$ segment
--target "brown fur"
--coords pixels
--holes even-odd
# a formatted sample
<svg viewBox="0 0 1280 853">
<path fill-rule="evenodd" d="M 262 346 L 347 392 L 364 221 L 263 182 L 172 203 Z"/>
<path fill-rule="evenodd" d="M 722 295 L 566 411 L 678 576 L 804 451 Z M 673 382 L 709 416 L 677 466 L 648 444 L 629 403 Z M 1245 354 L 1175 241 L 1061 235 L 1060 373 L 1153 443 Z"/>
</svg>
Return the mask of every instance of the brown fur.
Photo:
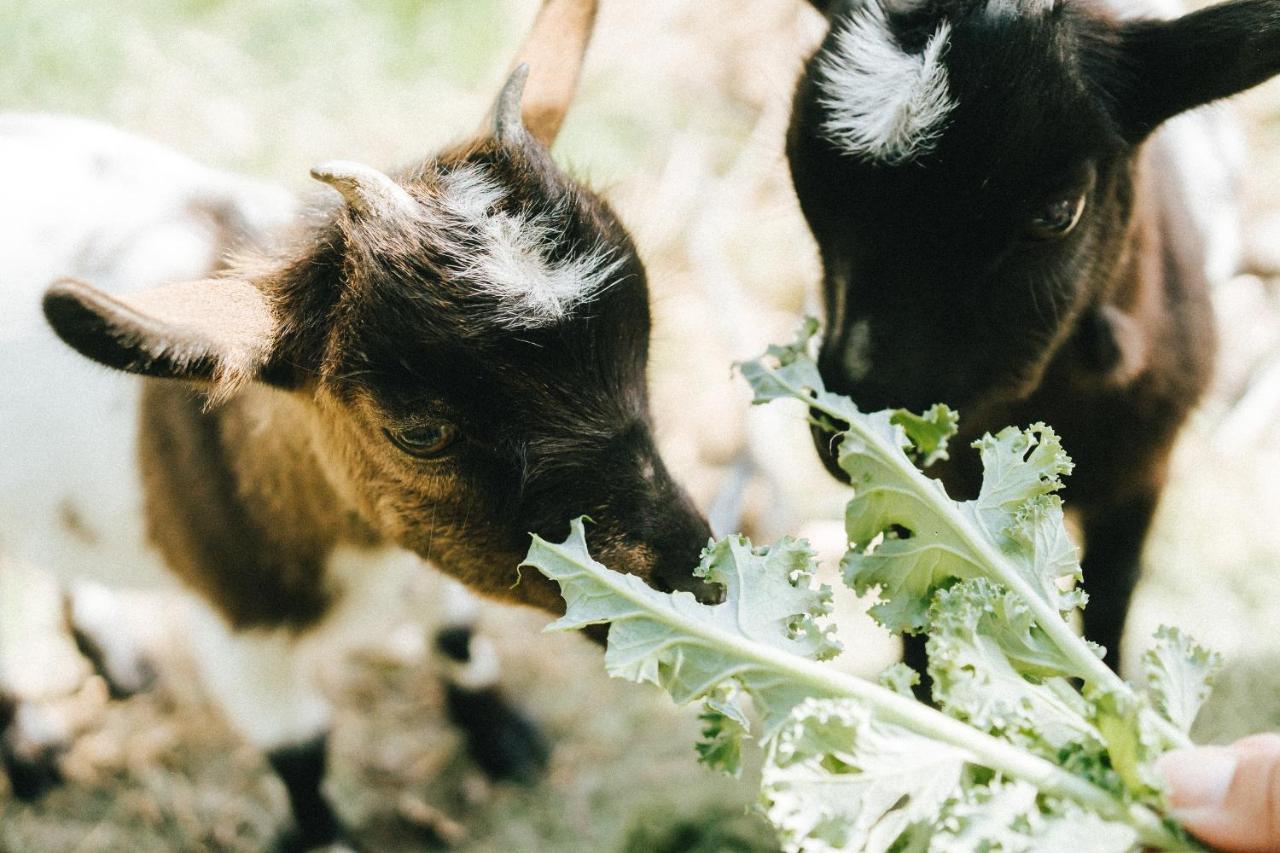
<svg viewBox="0 0 1280 853">
<path fill-rule="evenodd" d="M 238 629 L 284 625 L 300 628 L 312 623 L 325 613 L 333 593 L 323 578 L 324 557 L 351 523 L 342 517 L 333 494 L 298 448 L 281 448 L 278 429 L 286 428 L 287 417 L 278 412 L 266 423 L 253 423 L 245 405 L 226 405 L 210 415 L 203 412 L 204 400 L 190 388 L 167 383 L 149 383 L 144 394 L 139 449 L 149 535 L 174 573 L 217 608 Z M 254 389 L 247 397 L 281 393 Z"/>
<path fill-rule="evenodd" d="M 110 366 L 150 375 L 163 375 L 181 371 L 213 382 L 212 400 L 223 399 L 254 376 L 270 350 L 277 323 L 267 302 L 257 288 L 246 282 L 227 278 L 177 283 L 126 297 L 112 296 L 75 279 L 64 279 L 51 286 L 45 297 L 45 308 L 54 323 L 82 322 L 97 331 L 92 340 L 93 351 L 85 354 Z M 89 335 L 82 336 L 86 346 L 90 345 Z"/>
</svg>

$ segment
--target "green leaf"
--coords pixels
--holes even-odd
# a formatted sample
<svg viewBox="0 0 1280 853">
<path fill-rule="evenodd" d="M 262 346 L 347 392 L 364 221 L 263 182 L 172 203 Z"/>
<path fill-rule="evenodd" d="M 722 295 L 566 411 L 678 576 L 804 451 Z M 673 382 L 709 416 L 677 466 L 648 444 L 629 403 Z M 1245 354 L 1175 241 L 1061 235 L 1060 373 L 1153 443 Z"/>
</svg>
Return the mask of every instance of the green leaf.
<svg viewBox="0 0 1280 853">
<path fill-rule="evenodd" d="M 568 610 L 551 628 L 570 628 L 611 621 L 605 663 L 613 676 L 659 684 L 681 704 L 705 698 L 706 737 L 700 751 L 710 764 L 732 772 L 739 767 L 747 720 L 734 689 L 741 688 L 763 720 L 760 742 L 766 751 L 764 799 L 791 849 L 822 850 L 849 844 L 848 849 L 919 849 L 962 787 L 997 773 L 1034 782 L 1043 793 L 1085 804 L 1098 813 L 1133 824 L 1147 845 L 1168 847 L 1175 838 L 1150 809 L 1141 808 L 1014 745 L 966 725 L 884 687 L 836 671 L 817 660 L 834 650 L 829 627 L 818 622 L 830 607 L 829 591 L 813 588 L 813 557 L 806 544 L 786 539 L 773 548 L 754 548 L 740 536 L 710 545 L 699 568 L 700 575 L 726 586 L 726 601 L 704 606 L 687 593 L 659 594 L 634 577 L 613 572 L 589 558 L 582 521 L 576 521 L 567 542 L 557 545 L 535 538 L 526 561 L 560 584 Z"/>
<path fill-rule="evenodd" d="M 1153 706 L 1167 719 L 1184 732 L 1189 731 L 1201 706 L 1211 691 L 1214 677 L 1222 664 L 1221 656 L 1201 646 L 1177 628 L 1162 625 L 1155 634 L 1157 644 L 1143 655 L 1142 665 L 1148 692 Z"/>
<path fill-rule="evenodd" d="M 572 522 L 570 537 L 558 546 L 535 536 L 525 562 L 559 583 L 567 605 L 566 613 L 547 630 L 577 629 L 595 623 L 611 622 L 605 664 L 610 675 L 661 686 L 681 705 L 700 699 L 727 682 L 736 682 L 751 695 L 755 708 L 763 718 L 766 738 L 780 725 L 792 708 L 812 693 L 808 687 L 781 682 L 775 672 L 749 655 L 751 645 L 810 659 L 824 659 L 839 652 L 833 627 L 816 621 L 830 612 L 830 588 L 813 588 L 813 554 L 806 542 L 786 538 L 771 548 L 755 548 L 742 536 L 731 536 L 709 546 L 697 571 L 702 577 L 725 586 L 727 599 L 718 606 L 699 604 L 689 592 L 666 595 L 649 588 L 637 577 L 613 572 L 590 558 L 581 519 Z"/>
<path fill-rule="evenodd" d="M 933 853 L 972 853 L 976 851 L 1071 851 L 1075 853 L 1122 853 L 1136 849 L 1138 839 L 1132 828 L 1115 822 L 1103 820 L 1068 803 L 1044 801 L 1035 786 L 1021 781 L 994 781 L 988 785 L 977 785 L 967 789 L 962 797 L 948 807 L 940 829 L 931 840 L 929 850 Z"/>
<path fill-rule="evenodd" d="M 806 317 L 795 340 L 789 345 L 770 345 L 763 358 L 742 362 L 735 365 L 754 392 L 753 403 L 759 405 L 778 399 L 796 397 L 792 388 L 805 388 L 821 391 L 824 387 L 815 363 L 809 356 L 811 342 L 818 329 L 818 322 L 813 317 Z M 772 362 L 772 366 L 766 366 L 764 362 L 765 357 Z"/>
<path fill-rule="evenodd" d="M 876 686 L 820 664 L 838 651 L 830 624 L 831 592 L 816 585 L 814 557 L 806 543 L 788 540 L 760 549 L 737 535 L 709 545 L 695 573 L 726 590 L 725 604 L 704 606 L 684 592 L 666 596 L 590 560 L 580 521 L 562 546 L 536 539 L 527 561 L 560 583 L 568 608 L 557 629 L 610 621 L 606 666 L 613 675 L 663 686 L 680 704 L 703 699 L 701 759 L 715 768 L 736 774 L 749 733 L 740 692 L 763 719 L 764 803 L 789 850 L 865 849 L 915 853 L 931 850 L 1069 850 L 1112 853 L 1135 845 L 1178 850 L 1187 840 L 1153 810 L 1162 804 L 1154 761 L 1169 748 L 1189 743 L 1185 733 L 1206 691 L 1216 659 L 1175 631 L 1163 631 L 1145 661 L 1147 691 L 1138 693 L 1103 665 L 1099 648 L 1076 636 L 1067 618 L 1084 603 L 1077 549 L 1067 535 L 1059 492 L 1072 464 L 1053 431 L 1043 424 L 1002 430 L 975 443 L 985 475 L 977 499 L 959 503 L 917 467 L 944 457 L 956 428 L 956 414 L 939 405 L 920 415 L 902 412 L 862 413 L 849 399 L 826 392 L 810 353 L 816 325 L 810 320 L 795 341 L 740 367 L 760 402 L 789 398 L 803 405 L 811 422 L 832 431 L 838 459 L 854 490 L 845 518 L 850 547 L 841 564 L 846 583 L 860 593 L 876 591 L 873 615 L 895 632 L 928 632 L 934 696 L 945 714 L 910 699 L 916 675 L 901 665 L 887 669 Z"/>
<path fill-rule="evenodd" d="M 1075 808 L 1067 808 L 1059 815 L 1044 820 L 1034 836 L 1034 844 L 1027 850 L 1040 851 L 1068 850 L 1072 853 L 1118 853 L 1143 849 L 1133 828 L 1111 821 L 1107 821 L 1092 813 Z M 1182 849 L 1195 850 L 1195 846 L 1187 845 Z"/>
<path fill-rule="evenodd" d="M 1053 430 L 1043 424 L 1036 424 L 1024 430 L 1008 427 L 994 436 L 988 435 L 974 444 L 982 459 L 984 475 L 979 497 L 966 507 L 1041 599 L 1059 610 L 1067 611 L 1082 603 L 1075 597 L 1064 594 L 1058 587 L 1059 579 L 1081 579 L 1078 553 L 1065 528 L 1061 500 L 1054 492 L 1062 488 L 1061 477 L 1071 472 L 1073 465 Z"/>
<path fill-rule="evenodd" d="M 1090 646 L 1075 637 L 1065 619 L 1053 616 L 1083 606 L 1086 598 L 1080 590 L 1060 590 L 1063 581 L 1080 579 L 1077 550 L 1067 534 L 1057 493 L 1073 465 L 1053 431 L 1041 423 L 1024 430 L 1009 428 L 976 441 L 985 473 L 979 498 L 962 504 L 950 499 L 941 484 L 924 476 L 914 465 L 910 455 L 926 460 L 941 450 L 940 436 L 950 437 L 957 421 L 953 412 L 937 406 L 922 417 L 885 412 L 863 414 L 849 399 L 826 392 L 816 368 L 807 354 L 814 325 L 808 322 L 793 345 L 771 348 L 763 357 L 742 366 L 760 401 L 791 397 L 809 406 L 811 420 L 832 429 L 838 442 L 838 464 L 848 475 L 855 492 L 845 515 L 850 548 L 841 564 L 846 583 L 861 595 L 874 590 L 880 599 L 870 613 L 891 631 L 914 634 L 928 629 L 928 607 L 933 593 L 956 580 L 988 576 L 1027 598 L 1039 624 L 1089 681 L 1127 690 L 1115 675 L 1103 666 Z"/>
<path fill-rule="evenodd" d="M 904 409 L 896 410 L 892 416 L 892 422 L 903 429 L 912 446 L 912 455 L 919 466 L 925 469 L 936 461 L 948 459 L 948 442 L 957 432 L 959 415 L 943 404 L 936 404 L 920 416 Z"/>
<path fill-rule="evenodd" d="M 702 739 L 696 746 L 700 761 L 712 768 L 734 777 L 740 776 L 743 741 L 749 738 L 750 724 L 739 702 L 737 689 L 732 685 L 723 685 L 704 698 L 704 708 L 698 719 L 703 721 Z"/>
<path fill-rule="evenodd" d="M 926 629 L 928 608 L 934 591 L 954 578 L 974 577 L 980 571 L 980 563 L 966 543 L 956 541 L 942 506 L 921 500 L 910 477 L 917 473 L 902 450 L 907 441 L 905 432 L 892 422 L 890 413 L 860 416 L 864 434 L 845 432 L 838 451 L 838 464 L 849 476 L 855 495 L 846 507 L 845 524 L 850 547 L 840 564 L 844 580 L 860 596 L 877 589 L 879 600 L 869 611 L 879 622 L 894 632 L 916 633 Z M 953 505 L 935 480 L 928 484 L 947 505 Z"/>
<path fill-rule="evenodd" d="M 920 674 L 904 663 L 899 662 L 885 669 L 878 678 L 878 682 L 883 686 L 907 698 L 914 698 L 914 687 L 920 683 Z"/>
<path fill-rule="evenodd" d="M 958 800 L 948 806 L 939 830 L 931 840 L 929 850 L 938 853 L 968 853 L 981 850 L 1019 851 L 1029 849 L 1032 820 L 1039 820 L 1038 789 L 1026 782 L 1014 781 L 970 786 Z"/>
<path fill-rule="evenodd" d="M 1034 616 L 1022 598 L 987 578 L 979 578 L 960 582 L 936 594 L 931 609 L 931 619 L 939 634 L 959 635 L 960 639 L 978 634 L 996 646 L 1009 663 L 1019 674 L 1042 680 L 1053 677 L 1084 677 L 1073 661 L 1064 655 L 1039 626 Z"/>
<path fill-rule="evenodd" d="M 865 708 L 847 700 L 812 700 L 796 708 L 770 748 L 763 771 L 762 796 L 766 813 L 788 850 L 846 850 L 887 851 L 917 821 L 932 821 L 944 803 L 956 793 L 967 754 L 899 727 L 874 720 Z"/>
<path fill-rule="evenodd" d="M 846 582 L 860 595 L 877 588 L 880 600 L 870 611 L 888 629 L 913 634 L 928 628 L 928 606 L 933 593 L 952 580 L 987 576 L 992 570 L 972 542 L 956 535 L 956 515 L 971 522 L 973 537 L 989 542 L 1037 595 L 1056 610 L 1065 611 L 1084 603 L 1081 596 L 1062 592 L 1057 585 L 1062 578 L 1080 578 L 1077 549 L 1067 534 L 1059 497 L 1051 493 L 1061 487 L 1061 475 L 1070 471 L 1071 463 L 1051 429 L 1039 424 L 1025 430 L 1007 429 L 978 441 L 985 472 L 982 489 L 977 500 L 961 503 L 952 502 L 936 480 L 922 484 L 903 472 L 902 460 L 892 458 L 905 441 L 892 420 L 881 414 L 861 417 L 864 430 L 884 439 L 874 444 L 847 432 L 840 446 L 839 465 L 849 474 L 856 493 L 846 509 L 846 530 L 852 545 L 841 564 Z"/>
<path fill-rule="evenodd" d="M 1027 612 L 1025 605 L 1016 597 L 985 579 L 966 581 L 937 594 L 932 610 L 932 626 L 928 645 L 930 674 L 933 680 L 933 699 L 948 713 L 984 731 L 994 733 L 1052 759 L 1068 748 L 1098 756 L 1105 750 L 1101 735 L 1090 721 L 1092 709 L 1060 676 L 1073 674 L 1069 664 L 1045 638 Z"/>
<path fill-rule="evenodd" d="M 1155 761 L 1173 745 L 1156 726 L 1158 715 L 1144 696 L 1129 692 L 1092 690 L 1085 695 L 1096 707 L 1095 722 L 1105 741 L 1112 766 L 1123 781 L 1126 791 L 1132 796 L 1157 804 L 1163 785 L 1163 779 L 1155 769 Z"/>
<path fill-rule="evenodd" d="M 744 536 L 728 536 L 708 546 L 694 575 L 725 587 L 728 599 L 737 604 L 736 620 L 743 635 L 761 638 L 784 634 L 786 641 L 781 647 L 792 653 L 819 660 L 829 659 L 840 652 L 840 645 L 834 638 L 834 626 L 820 624 L 818 620 L 829 616 L 832 608 L 832 594 L 828 585 L 814 586 L 816 555 L 807 541 L 784 537 L 775 546 L 755 548 Z"/>
</svg>

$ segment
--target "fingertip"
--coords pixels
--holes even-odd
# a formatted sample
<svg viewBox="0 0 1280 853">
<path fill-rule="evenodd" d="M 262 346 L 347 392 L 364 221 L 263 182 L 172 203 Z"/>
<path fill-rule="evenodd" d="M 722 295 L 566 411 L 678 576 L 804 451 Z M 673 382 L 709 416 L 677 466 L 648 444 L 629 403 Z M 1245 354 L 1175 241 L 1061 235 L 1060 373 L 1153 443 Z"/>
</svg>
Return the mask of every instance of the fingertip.
<svg viewBox="0 0 1280 853">
<path fill-rule="evenodd" d="M 1209 746 L 1170 752 L 1161 757 L 1156 767 L 1167 783 L 1166 799 L 1173 813 L 1215 808 L 1222 806 L 1231 787 L 1239 761 L 1239 756 L 1232 748 Z"/>
<path fill-rule="evenodd" d="M 1280 850 L 1280 734 L 1264 734 L 1245 738 L 1227 747 L 1202 747 L 1169 753 L 1158 761 L 1157 768 L 1166 781 L 1170 814 L 1198 838 L 1224 851 L 1238 852 Z"/>
</svg>

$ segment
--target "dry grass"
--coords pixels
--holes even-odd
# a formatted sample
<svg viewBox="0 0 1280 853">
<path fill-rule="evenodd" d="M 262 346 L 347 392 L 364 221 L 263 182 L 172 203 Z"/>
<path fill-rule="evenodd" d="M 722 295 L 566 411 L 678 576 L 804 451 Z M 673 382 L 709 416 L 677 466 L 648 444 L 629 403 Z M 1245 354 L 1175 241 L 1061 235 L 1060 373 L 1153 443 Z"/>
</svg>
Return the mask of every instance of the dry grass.
<svg viewBox="0 0 1280 853">
<path fill-rule="evenodd" d="M 763 467 L 748 492 L 747 525 L 761 539 L 802 529 L 829 551 L 838 545 L 841 495 L 815 464 L 802 424 L 785 413 L 747 412 L 746 395 L 729 376 L 728 363 L 788 334 L 818 278 L 814 252 L 789 190 L 782 151 L 790 88 L 821 23 L 800 0 L 699 0 L 643 4 L 606 1 L 579 102 L 558 150 L 560 159 L 607 192 L 633 228 L 649 266 L 655 293 L 654 389 L 665 452 L 704 506 L 710 504 L 738 451 L 749 442 Z M 537 0 L 393 0 L 361 5 L 333 0 L 114 0 L 17 0 L 0 11 L 0 93 L 7 108 L 88 114 L 166 142 L 201 160 L 310 190 L 305 171 L 314 162 L 344 156 L 386 166 L 420 157 L 476 126 Z M 456 735 L 442 721 L 436 676 L 427 664 L 355 663 L 335 689 L 341 706 L 331 783 L 352 820 L 378 849 L 413 849 L 447 842 L 468 850 L 767 850 L 767 830 L 743 813 L 751 788 L 704 774 L 691 760 L 697 721 L 651 691 L 611 682 L 602 675 L 597 652 L 573 637 L 541 637 L 541 616 L 493 606 L 484 617 L 506 653 L 508 682 L 557 741 L 555 760 L 546 781 L 532 789 L 488 785 L 461 756 Z M 1275 429 L 1265 429 L 1246 446 L 1218 447 L 1213 441 L 1220 419 L 1255 367 L 1279 344 L 1280 305 L 1268 284 L 1246 278 L 1221 292 L 1226 343 L 1222 383 L 1182 443 L 1132 623 L 1139 637 L 1161 622 L 1179 623 L 1225 652 L 1231 662 L 1199 730 L 1216 740 L 1280 724 L 1280 526 L 1274 524 L 1280 451 Z M 0 850 L 259 850 L 284 818 L 283 794 L 255 752 L 242 745 L 179 676 L 167 688 L 111 708 L 66 762 L 73 783 L 33 809 L 0 800 Z M 1249 187 L 1257 217 L 1280 202 L 1280 88 L 1272 85 L 1245 99 L 1254 163 Z M 845 666 L 869 672 L 893 657 L 894 644 L 849 615 Z M 409 604 L 414 616 L 430 611 L 430 583 Z"/>
</svg>

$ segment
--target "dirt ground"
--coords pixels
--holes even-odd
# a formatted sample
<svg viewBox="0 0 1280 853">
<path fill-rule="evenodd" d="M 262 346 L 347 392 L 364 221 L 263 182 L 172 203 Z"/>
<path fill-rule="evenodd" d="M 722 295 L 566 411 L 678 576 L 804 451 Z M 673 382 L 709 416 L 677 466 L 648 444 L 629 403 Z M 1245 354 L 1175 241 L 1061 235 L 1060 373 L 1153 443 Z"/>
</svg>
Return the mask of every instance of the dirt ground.
<svg viewBox="0 0 1280 853">
<path fill-rule="evenodd" d="M 838 542 L 842 492 L 821 472 L 795 413 L 751 412 L 728 364 L 790 334 L 798 316 L 814 305 L 817 260 L 789 190 L 782 150 L 791 85 L 822 24 L 801 0 L 688 0 L 644 4 L 606 0 L 579 99 L 557 152 L 560 161 L 605 190 L 637 237 L 655 292 L 654 391 L 664 453 L 704 507 L 710 507 L 744 446 L 756 456 L 743 523 L 761 541 L 790 531 L 811 535 L 828 554 Z M 336 0 L 114 0 L 12 0 L 0 8 L 0 106 L 12 110 L 66 112 L 96 117 L 168 143 L 199 160 L 310 191 L 307 168 L 340 156 L 386 166 L 418 158 L 476 127 L 538 0 L 389 0 L 359 5 Z M 714 777 L 692 760 L 698 720 L 656 692 L 605 678 L 598 650 L 576 636 L 543 636 L 544 615 L 494 605 L 483 618 L 503 653 L 505 682 L 557 745 L 548 775 L 536 786 L 492 785 L 467 761 L 458 736 L 444 721 L 438 676 L 432 662 L 389 657 L 352 661 L 335 676 L 331 689 L 340 706 L 329 784 L 346 817 L 370 849 L 500 851 L 761 851 L 773 849 L 767 826 L 750 812 L 753 784 Z M 1246 395 L 1280 353 L 1280 293 L 1268 277 L 1243 276 L 1217 292 L 1225 348 L 1218 386 L 1181 442 L 1130 625 L 1133 656 L 1159 623 L 1179 624 L 1224 653 L 1229 663 L 1196 729 L 1200 739 L 1218 741 L 1280 725 L 1280 469 L 1280 437 L 1265 389 Z M 175 652 L 156 691 L 102 708 L 63 765 L 71 782 L 34 807 L 14 803 L 0 781 L 0 851 L 261 850 L 285 820 L 284 793 L 258 754 L 232 734 L 192 684 Z M 1268 213 L 1280 209 L 1280 87 L 1270 84 L 1245 98 L 1240 109 L 1252 147 L 1247 187 L 1257 254 L 1280 253 L 1280 230 Z M 895 645 L 860 617 L 848 593 L 842 601 L 846 669 L 869 673 L 894 659 Z M 410 631 L 429 631 L 436 582 L 426 576 L 404 603 Z M 1240 416 L 1240 399 L 1252 400 L 1252 418 Z"/>
</svg>

